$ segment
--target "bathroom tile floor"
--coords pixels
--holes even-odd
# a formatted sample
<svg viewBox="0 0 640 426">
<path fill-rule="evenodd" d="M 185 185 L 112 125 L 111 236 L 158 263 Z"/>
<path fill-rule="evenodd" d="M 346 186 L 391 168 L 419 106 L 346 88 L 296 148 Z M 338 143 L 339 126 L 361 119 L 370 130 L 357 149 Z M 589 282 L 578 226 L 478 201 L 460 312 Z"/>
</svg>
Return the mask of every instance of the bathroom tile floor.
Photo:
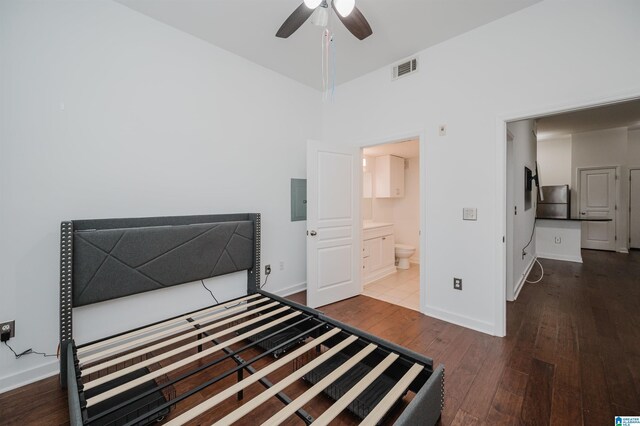
<svg viewBox="0 0 640 426">
<path fill-rule="evenodd" d="M 419 302 L 420 298 L 419 285 L 420 269 L 419 265 L 411 263 L 408 270 L 397 269 L 397 272 L 388 276 L 365 285 L 362 294 L 367 296 L 415 310 L 419 310 Z"/>
</svg>

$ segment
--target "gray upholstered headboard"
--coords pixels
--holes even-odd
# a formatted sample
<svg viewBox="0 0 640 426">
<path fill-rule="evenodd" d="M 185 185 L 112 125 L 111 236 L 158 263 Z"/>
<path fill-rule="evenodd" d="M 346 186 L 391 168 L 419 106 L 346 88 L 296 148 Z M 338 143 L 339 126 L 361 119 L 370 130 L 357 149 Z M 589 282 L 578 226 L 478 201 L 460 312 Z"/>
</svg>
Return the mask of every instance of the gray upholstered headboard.
<svg viewBox="0 0 640 426">
<path fill-rule="evenodd" d="M 195 281 L 247 269 L 247 291 L 252 294 L 258 290 L 260 279 L 260 215 L 252 213 L 238 214 L 164 217 L 65 221 L 61 223 L 60 314 L 60 337 L 61 347 L 66 347 L 65 343 L 72 339 L 72 308 Z"/>
</svg>

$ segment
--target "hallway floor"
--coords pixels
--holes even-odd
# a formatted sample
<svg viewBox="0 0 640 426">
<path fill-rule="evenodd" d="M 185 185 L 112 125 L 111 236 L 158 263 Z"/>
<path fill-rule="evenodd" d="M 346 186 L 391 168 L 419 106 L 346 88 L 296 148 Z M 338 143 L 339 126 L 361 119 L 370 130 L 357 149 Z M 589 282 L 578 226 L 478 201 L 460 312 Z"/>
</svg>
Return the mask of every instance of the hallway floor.
<svg viewBox="0 0 640 426">
<path fill-rule="evenodd" d="M 362 295 L 368 296 L 383 301 L 419 311 L 420 292 L 419 288 L 420 282 L 420 265 L 411 263 L 409 270 L 397 269 L 397 272 L 388 276 L 370 283 L 364 286 Z"/>
</svg>

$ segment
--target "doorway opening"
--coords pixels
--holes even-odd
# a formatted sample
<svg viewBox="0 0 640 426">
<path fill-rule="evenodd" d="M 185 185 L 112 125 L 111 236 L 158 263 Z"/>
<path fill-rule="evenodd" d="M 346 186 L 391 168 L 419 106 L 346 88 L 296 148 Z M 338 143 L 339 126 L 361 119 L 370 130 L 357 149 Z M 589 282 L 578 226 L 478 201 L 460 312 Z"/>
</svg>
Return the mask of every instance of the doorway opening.
<svg viewBox="0 0 640 426">
<path fill-rule="evenodd" d="M 416 137 L 369 146 L 362 147 L 362 185 L 361 202 L 362 238 L 361 279 L 363 286 L 362 294 L 374 298 L 415 310 L 420 312 L 421 290 L 421 278 L 420 245 L 421 213 L 422 199 L 421 194 L 420 139 Z"/>
<path fill-rule="evenodd" d="M 575 108 L 564 112 L 540 114 L 517 120 L 505 121 L 505 216 L 505 297 L 507 301 L 515 301 L 523 288 L 529 285 L 549 285 L 544 279 L 544 268 L 547 264 L 556 275 L 559 270 L 576 270 L 575 278 L 600 263 L 605 264 L 615 258 L 624 264 L 630 249 L 640 245 L 640 166 L 640 98 L 592 106 Z M 570 285 L 550 292 L 561 296 Z"/>
</svg>

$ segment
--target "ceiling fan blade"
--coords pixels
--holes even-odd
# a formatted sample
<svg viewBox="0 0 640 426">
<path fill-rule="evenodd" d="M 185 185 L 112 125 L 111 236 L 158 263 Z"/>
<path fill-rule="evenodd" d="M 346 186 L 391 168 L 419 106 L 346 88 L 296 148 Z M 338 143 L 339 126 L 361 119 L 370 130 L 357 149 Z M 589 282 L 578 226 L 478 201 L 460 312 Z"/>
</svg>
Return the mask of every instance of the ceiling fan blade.
<svg viewBox="0 0 640 426">
<path fill-rule="evenodd" d="M 275 35 L 280 38 L 287 38 L 297 30 L 311 15 L 315 9 L 311 9 L 307 7 L 303 2 L 285 21 Z"/>
<path fill-rule="evenodd" d="M 354 7 L 353 11 L 346 17 L 342 17 L 336 10 L 334 2 L 332 0 L 332 6 L 338 17 L 348 30 L 356 37 L 360 40 L 364 39 L 373 34 L 373 32 L 368 22 L 364 16 L 358 8 Z"/>
</svg>

